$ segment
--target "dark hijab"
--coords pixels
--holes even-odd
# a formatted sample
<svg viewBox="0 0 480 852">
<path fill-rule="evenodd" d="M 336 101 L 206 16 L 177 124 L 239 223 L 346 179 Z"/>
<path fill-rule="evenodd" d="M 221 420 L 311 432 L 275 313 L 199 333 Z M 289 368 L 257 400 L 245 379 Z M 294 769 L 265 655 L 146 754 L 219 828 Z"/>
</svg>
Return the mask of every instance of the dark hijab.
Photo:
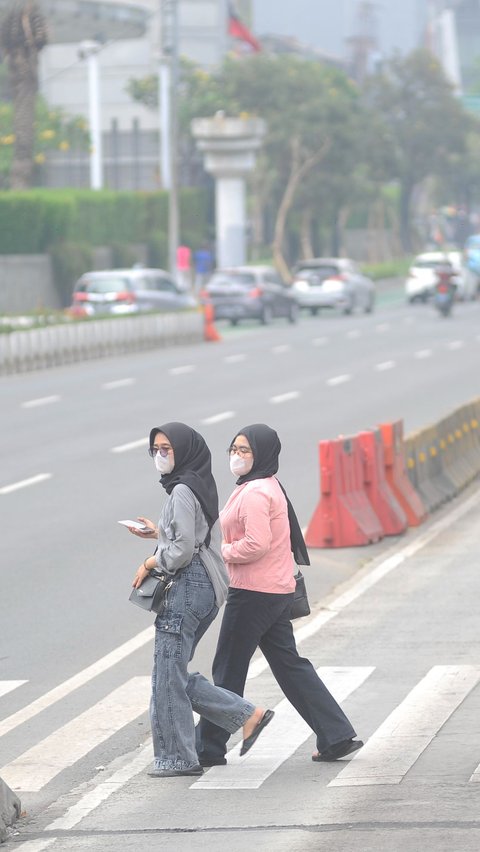
<svg viewBox="0 0 480 852">
<path fill-rule="evenodd" d="M 173 448 L 175 457 L 175 467 L 171 473 L 162 475 L 160 479 L 161 484 L 169 495 L 177 484 L 181 483 L 187 485 L 198 499 L 207 520 L 209 531 L 205 543 L 208 548 L 210 541 L 210 531 L 218 517 L 218 496 L 216 484 L 211 469 L 211 456 L 210 451 L 203 437 L 193 429 L 185 424 L 178 422 L 170 422 L 151 430 L 149 438 L 149 445 L 152 449 L 156 434 L 163 433 L 168 438 Z"/>
<path fill-rule="evenodd" d="M 240 434 L 247 438 L 253 453 L 253 465 L 251 471 L 237 479 L 236 484 L 239 485 L 252 480 L 272 477 L 277 473 L 279 465 L 278 459 L 281 448 L 281 443 L 275 430 L 264 424 L 253 424 L 239 430 L 233 440 L 232 445 Z M 287 502 L 291 547 L 296 564 L 303 565 L 309 565 L 310 561 L 302 532 L 296 514 L 283 486 L 279 483 Z"/>
</svg>

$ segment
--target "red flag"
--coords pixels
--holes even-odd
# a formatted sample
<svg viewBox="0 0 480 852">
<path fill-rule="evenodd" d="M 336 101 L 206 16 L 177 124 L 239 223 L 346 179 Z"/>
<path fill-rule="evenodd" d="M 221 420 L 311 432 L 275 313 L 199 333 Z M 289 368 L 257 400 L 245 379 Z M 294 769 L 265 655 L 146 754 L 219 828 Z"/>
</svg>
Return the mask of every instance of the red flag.
<svg viewBox="0 0 480 852">
<path fill-rule="evenodd" d="M 240 18 L 233 8 L 231 4 L 229 4 L 229 11 L 228 32 L 231 37 L 249 44 L 254 52 L 260 52 L 262 48 L 260 44 L 247 27 L 242 22 Z"/>
</svg>

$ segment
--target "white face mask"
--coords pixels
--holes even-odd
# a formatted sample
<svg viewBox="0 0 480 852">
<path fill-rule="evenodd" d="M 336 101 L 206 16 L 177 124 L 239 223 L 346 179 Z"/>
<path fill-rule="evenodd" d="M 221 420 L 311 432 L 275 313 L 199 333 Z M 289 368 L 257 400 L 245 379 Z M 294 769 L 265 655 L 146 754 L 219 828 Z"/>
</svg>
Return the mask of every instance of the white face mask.
<svg viewBox="0 0 480 852">
<path fill-rule="evenodd" d="M 163 475 L 171 473 L 174 467 L 174 462 L 171 457 L 170 454 L 164 457 L 157 452 L 154 458 L 155 467 L 159 473 Z"/>
<path fill-rule="evenodd" d="M 247 457 L 243 457 L 237 454 L 230 455 L 230 469 L 233 475 L 239 477 L 248 473 L 249 473 L 253 466 L 253 456 Z"/>
</svg>

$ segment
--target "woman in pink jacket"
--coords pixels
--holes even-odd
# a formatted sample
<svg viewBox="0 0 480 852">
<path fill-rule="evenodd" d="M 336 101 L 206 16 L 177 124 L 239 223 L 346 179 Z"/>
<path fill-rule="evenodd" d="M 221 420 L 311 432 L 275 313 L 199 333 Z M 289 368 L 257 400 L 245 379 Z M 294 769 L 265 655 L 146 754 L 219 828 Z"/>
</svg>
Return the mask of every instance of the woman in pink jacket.
<svg viewBox="0 0 480 852">
<path fill-rule="evenodd" d="M 258 647 L 263 653 L 282 691 L 317 736 L 317 751 L 311 758 L 315 761 L 333 761 L 352 753 L 363 745 L 344 713 L 318 676 L 310 661 L 299 656 L 290 619 L 290 613 L 295 585 L 293 556 L 297 564 L 309 564 L 308 554 L 300 527 L 291 503 L 276 477 L 281 446 L 277 433 L 265 424 L 254 424 L 240 430 L 229 447 L 230 469 L 237 478 L 236 487 L 220 514 L 223 537 L 222 554 L 229 572 L 230 585 L 212 671 L 215 684 L 243 695 L 250 660 Z M 202 718 L 196 730 L 198 760 L 202 766 L 224 765 L 228 732 Z"/>
</svg>

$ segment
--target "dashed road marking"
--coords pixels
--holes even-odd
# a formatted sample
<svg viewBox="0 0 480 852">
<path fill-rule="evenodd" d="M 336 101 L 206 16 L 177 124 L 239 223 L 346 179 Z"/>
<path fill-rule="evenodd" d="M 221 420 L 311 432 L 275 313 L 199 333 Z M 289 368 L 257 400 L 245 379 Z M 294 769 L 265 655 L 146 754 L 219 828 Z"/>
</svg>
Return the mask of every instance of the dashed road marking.
<svg viewBox="0 0 480 852">
<path fill-rule="evenodd" d="M 53 474 L 49 473 L 42 473 L 35 476 L 22 480 L 16 482 L 6 486 L 0 487 L 0 495 L 5 495 L 24 488 L 27 487 L 38 484 L 51 478 Z"/>
<path fill-rule="evenodd" d="M 23 408 L 33 408 L 58 402 L 62 398 L 58 395 L 51 395 L 46 397 L 38 398 L 26 401 L 21 404 Z"/>
<path fill-rule="evenodd" d="M 396 362 L 392 360 L 388 360 L 390 361 L 381 362 L 375 365 L 375 370 L 378 371 L 386 371 L 392 369 L 396 366 Z"/>
<path fill-rule="evenodd" d="M 210 425 L 218 423 L 226 420 L 231 419 L 235 416 L 235 412 L 231 411 L 226 411 L 220 413 L 201 420 L 201 423 L 205 425 Z"/>
<path fill-rule="evenodd" d="M 278 404 L 290 401 L 296 399 L 300 396 L 300 391 L 292 391 L 288 392 L 274 396 L 269 399 L 269 402 L 273 404 Z"/>
<path fill-rule="evenodd" d="M 184 366 L 173 367 L 168 370 L 171 375 L 177 375 L 188 374 L 194 372 L 196 368 L 194 365 L 182 365 Z"/>
<path fill-rule="evenodd" d="M 141 447 L 148 446 L 148 438 L 143 438 L 128 443 L 111 448 L 111 452 L 118 454 L 126 452 L 137 449 Z"/>
<path fill-rule="evenodd" d="M 107 382 L 102 384 L 102 389 L 107 390 L 112 390 L 133 385 L 137 381 L 133 378 L 125 378 L 123 379 L 115 380 Z"/>
<path fill-rule="evenodd" d="M 327 386 L 336 386 L 350 381 L 352 377 L 351 374 L 342 374 L 331 378 L 326 381 Z"/>
</svg>

